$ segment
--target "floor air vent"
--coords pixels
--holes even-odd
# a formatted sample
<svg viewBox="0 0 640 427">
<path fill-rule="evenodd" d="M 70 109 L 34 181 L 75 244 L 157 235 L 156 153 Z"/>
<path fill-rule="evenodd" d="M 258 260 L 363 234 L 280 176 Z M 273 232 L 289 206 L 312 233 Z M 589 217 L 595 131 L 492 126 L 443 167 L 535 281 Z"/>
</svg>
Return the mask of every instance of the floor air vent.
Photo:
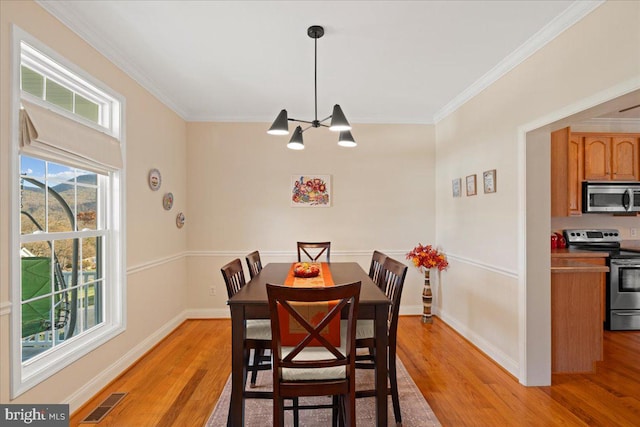
<svg viewBox="0 0 640 427">
<path fill-rule="evenodd" d="M 124 398 L 127 393 L 113 393 L 108 397 L 86 417 L 79 423 L 99 423 L 120 401 Z"/>
</svg>

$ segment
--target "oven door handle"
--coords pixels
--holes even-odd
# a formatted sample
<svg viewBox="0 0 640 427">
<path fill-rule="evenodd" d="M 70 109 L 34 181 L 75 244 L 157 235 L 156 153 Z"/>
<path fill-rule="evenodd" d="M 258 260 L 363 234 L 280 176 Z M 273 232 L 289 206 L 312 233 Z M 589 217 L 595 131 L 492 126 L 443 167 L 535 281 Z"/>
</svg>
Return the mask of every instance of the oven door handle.
<svg viewBox="0 0 640 427">
<path fill-rule="evenodd" d="M 624 313 L 616 312 L 611 314 L 621 316 L 637 316 L 640 314 L 636 313 Z"/>
</svg>

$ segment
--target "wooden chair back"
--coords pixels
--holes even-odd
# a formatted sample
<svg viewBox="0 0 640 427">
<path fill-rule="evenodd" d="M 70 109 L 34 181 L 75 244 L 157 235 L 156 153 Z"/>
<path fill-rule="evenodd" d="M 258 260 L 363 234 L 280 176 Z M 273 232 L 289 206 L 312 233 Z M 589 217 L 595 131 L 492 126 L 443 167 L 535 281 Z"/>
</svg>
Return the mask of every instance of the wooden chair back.
<svg viewBox="0 0 640 427">
<path fill-rule="evenodd" d="M 300 396 L 341 396 L 344 400 L 346 425 L 355 425 L 355 332 L 358 313 L 361 281 L 348 284 L 324 287 L 300 288 L 270 284 L 266 285 L 269 305 L 272 334 L 274 426 L 282 425 L 284 408 L 283 399 L 293 398 L 295 403 Z M 334 301 L 335 303 L 321 321 L 315 326 L 301 316 L 292 303 L 309 303 Z M 337 347 L 330 343 L 320 332 L 336 317 L 340 318 L 343 309 L 348 311 L 346 331 L 346 341 Z M 283 353 L 281 325 L 285 320 L 285 316 L 291 316 L 308 332 L 295 346 L 287 347 L 287 351 Z M 286 379 L 282 372 L 286 369 L 305 369 L 305 380 Z M 344 367 L 344 378 L 327 377 L 322 369 Z M 314 340 L 320 343 L 323 347 L 309 347 Z M 302 353 L 302 357 L 296 358 Z"/>
<path fill-rule="evenodd" d="M 246 256 L 246 262 L 249 270 L 250 278 L 252 278 L 256 275 L 261 271 L 263 267 L 261 261 L 259 251 L 254 251 Z"/>
<path fill-rule="evenodd" d="M 381 288 L 381 280 L 383 268 L 384 263 L 387 257 L 384 253 L 374 250 L 371 261 L 369 273 L 369 277 Z"/>
<path fill-rule="evenodd" d="M 237 258 L 223 266 L 221 270 L 226 286 L 228 295 L 228 298 L 230 298 L 238 292 L 246 283 L 244 274 L 242 264 L 239 258 Z"/>
<path fill-rule="evenodd" d="M 330 254 L 331 242 L 297 242 L 297 246 L 298 262 L 302 262 L 302 252 L 313 262 L 317 262 L 320 257 L 325 253 L 326 255 L 326 262 L 330 262 Z M 309 253 L 308 249 L 319 249 L 319 252 L 312 254 L 316 251 L 313 250 Z"/>
<path fill-rule="evenodd" d="M 380 280 L 380 287 L 391 301 L 388 320 L 389 326 L 389 346 L 395 345 L 401 297 L 408 267 L 402 263 L 392 258 L 387 257 L 383 264 Z"/>
</svg>

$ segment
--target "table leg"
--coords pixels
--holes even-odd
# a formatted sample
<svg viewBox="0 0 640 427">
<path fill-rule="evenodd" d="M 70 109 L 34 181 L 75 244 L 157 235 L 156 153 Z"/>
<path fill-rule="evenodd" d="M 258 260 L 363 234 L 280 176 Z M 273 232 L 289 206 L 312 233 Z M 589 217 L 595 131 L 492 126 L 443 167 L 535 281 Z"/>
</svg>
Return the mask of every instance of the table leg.
<svg viewBox="0 0 640 427">
<path fill-rule="evenodd" d="M 386 427 L 388 423 L 387 388 L 387 370 L 388 364 L 387 360 L 388 356 L 387 349 L 388 344 L 387 325 L 388 307 L 385 305 L 376 305 L 375 310 L 376 361 L 375 374 L 376 406 L 377 427 Z"/>
<path fill-rule="evenodd" d="M 245 332 L 244 323 L 244 308 L 236 305 L 231 305 L 232 333 L 232 386 L 228 422 L 228 427 L 244 426 L 244 403 L 243 394 L 245 373 L 244 370 L 244 336 Z"/>
</svg>

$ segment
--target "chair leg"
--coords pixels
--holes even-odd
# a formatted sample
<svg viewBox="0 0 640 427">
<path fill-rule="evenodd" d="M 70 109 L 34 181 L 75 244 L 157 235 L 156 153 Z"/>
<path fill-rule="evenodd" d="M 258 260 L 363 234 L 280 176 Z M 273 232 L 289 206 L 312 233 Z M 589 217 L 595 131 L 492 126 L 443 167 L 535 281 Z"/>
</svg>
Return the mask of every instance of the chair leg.
<svg viewBox="0 0 640 427">
<path fill-rule="evenodd" d="M 355 393 L 349 393 L 351 394 L 344 395 L 343 398 L 345 409 L 345 426 L 350 427 L 356 426 L 356 418 L 355 397 Z"/>
<path fill-rule="evenodd" d="M 257 373 L 258 369 L 257 369 L 262 359 L 264 350 L 262 349 L 254 349 L 253 352 L 253 359 L 251 367 L 251 374 L 250 387 L 253 388 L 256 386 Z"/>
<path fill-rule="evenodd" d="M 299 427 L 299 398 L 294 396 L 293 401 L 293 413 L 294 427 Z"/>
<path fill-rule="evenodd" d="M 391 394 L 395 419 L 397 427 L 402 427 L 402 420 L 399 400 L 398 387 L 395 353 L 390 352 L 389 357 L 389 375 L 391 390 Z"/>
<path fill-rule="evenodd" d="M 245 367 L 243 374 L 243 384 L 242 382 L 243 391 L 246 386 L 248 372 L 251 368 L 250 367 L 250 356 L 251 350 L 245 347 L 243 350 L 243 366 Z"/>
<path fill-rule="evenodd" d="M 284 427 L 284 402 L 282 398 L 274 396 L 273 413 L 273 427 Z"/>
</svg>

